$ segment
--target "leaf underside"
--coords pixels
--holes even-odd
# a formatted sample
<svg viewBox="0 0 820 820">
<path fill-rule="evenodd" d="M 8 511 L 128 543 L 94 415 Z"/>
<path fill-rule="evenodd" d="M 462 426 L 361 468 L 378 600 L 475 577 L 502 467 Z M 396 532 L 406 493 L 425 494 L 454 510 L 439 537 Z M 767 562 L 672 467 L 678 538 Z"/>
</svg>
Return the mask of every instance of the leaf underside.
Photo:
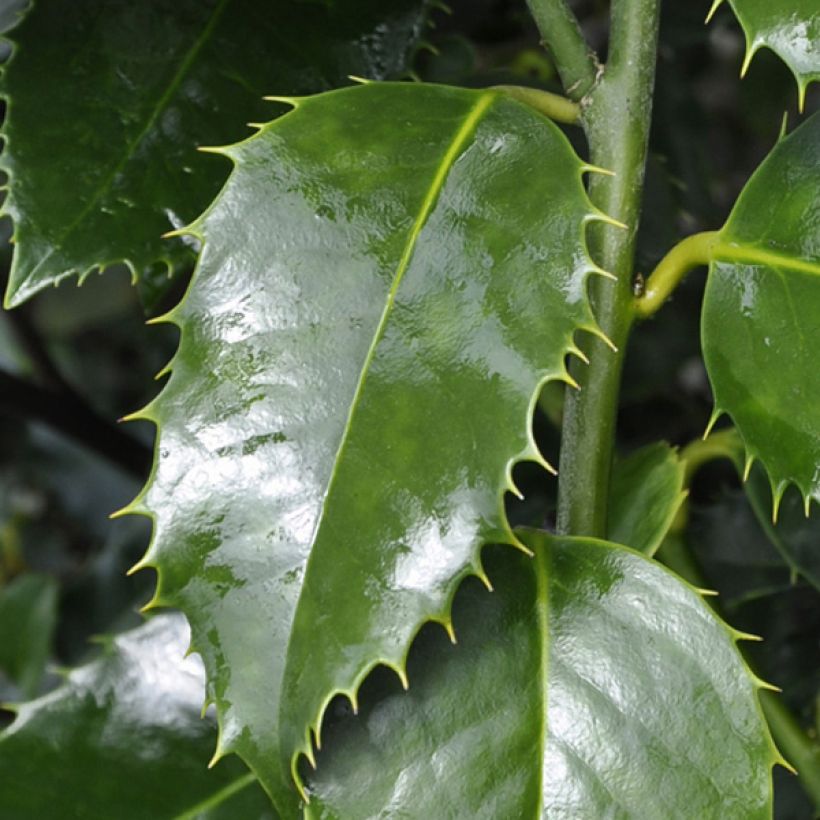
<svg viewBox="0 0 820 820">
<path fill-rule="evenodd" d="M 747 183 L 718 239 L 705 291 L 701 331 L 704 357 L 715 398 L 714 421 L 723 411 L 732 417 L 747 449 L 747 469 L 759 458 L 768 473 L 772 485 L 775 513 L 786 487 L 792 482 L 799 488 L 808 510 L 809 499 L 820 501 L 820 382 L 816 355 L 820 345 L 820 118 L 816 114 L 788 136 L 781 140 Z"/>
<path fill-rule="evenodd" d="M 222 725 L 218 753 L 237 750 L 254 768 L 284 815 L 297 805 L 291 771 L 299 753 L 312 754 L 309 726 L 317 733 L 323 711 L 336 692 L 351 695 L 377 662 L 391 666 L 402 676 L 407 648 L 421 625 L 432 618 L 449 627 L 450 601 L 459 582 L 468 574 L 481 574 L 480 547 L 487 542 L 517 543 L 504 517 L 503 500 L 516 459 L 540 460 L 531 432 L 531 413 L 542 383 L 566 377 L 565 360 L 577 329 L 598 333 L 586 296 L 587 277 L 596 270 L 585 248 L 585 224 L 598 218 L 582 187 L 583 166 L 560 131 L 541 115 L 496 93 L 423 85 L 371 84 L 306 99 L 246 142 L 225 150 L 236 166 L 221 195 L 192 229 L 204 246 L 187 298 L 169 317 L 182 331 L 167 388 L 140 416 L 158 424 L 157 462 L 146 492 L 128 509 L 154 517 L 155 537 L 142 565 L 158 568 L 156 601 L 182 607 L 191 622 L 195 650 L 202 653 Z"/>
<path fill-rule="evenodd" d="M 778 757 L 757 704 L 756 685 L 734 644 L 736 636 L 714 616 L 695 591 L 657 564 L 630 550 L 602 541 L 551 538 L 533 532 L 528 539 L 536 559 L 494 552 L 485 559 L 496 590 L 491 594 L 472 581 L 466 582 L 453 607 L 459 644 L 449 647 L 442 636 L 429 630 L 420 635 L 409 657 L 410 690 L 371 685 L 358 716 L 348 715 L 327 728 L 317 770 L 307 776 L 311 798 L 306 814 L 314 818 L 433 817 L 517 818 L 682 817 L 751 819 L 771 817 L 771 767 Z"/>
<path fill-rule="evenodd" d="M 40 699 L 21 705 L 13 724 L 0 735 L 0 817 L 46 820 L 70 818 L 116 818 L 120 820 L 195 817 L 207 820 L 272 817 L 267 797 L 239 760 L 229 760 L 209 771 L 205 765 L 215 729 L 213 720 L 200 715 L 204 686 L 203 668 L 196 657 L 183 660 L 189 630 L 181 614 L 162 614 L 137 629 L 106 641 L 100 659 L 70 672 L 62 686 Z"/>
<path fill-rule="evenodd" d="M 193 265 L 194 250 L 180 238 L 162 240 L 162 234 L 185 224 L 207 207 L 227 175 L 225 163 L 196 151 L 198 145 L 226 144 L 246 136 L 245 122 L 271 119 L 273 108 L 263 95 L 313 93 L 349 83 L 348 73 L 378 79 L 405 73 L 427 16 L 426 0 L 345 0 L 326 6 L 288 0 L 143 0 L 137 4 L 126 0 L 52 0 L 36 4 L 10 36 L 16 48 L 0 82 L 0 92 L 8 101 L 1 168 L 11 177 L 4 212 L 13 218 L 15 249 L 5 306 L 16 306 L 43 288 L 71 275 L 82 276 L 120 261 L 134 274 L 157 280 L 163 270 Z"/>
<path fill-rule="evenodd" d="M 768 47 L 781 58 L 794 75 L 798 85 L 799 103 L 802 110 L 808 85 L 812 82 L 820 80 L 820 5 L 814 0 L 728 0 L 743 29 L 746 41 L 746 54 L 742 70 L 744 75 L 756 51 L 762 47 Z M 715 0 L 710 16 L 721 5 L 724 0 Z"/>
</svg>

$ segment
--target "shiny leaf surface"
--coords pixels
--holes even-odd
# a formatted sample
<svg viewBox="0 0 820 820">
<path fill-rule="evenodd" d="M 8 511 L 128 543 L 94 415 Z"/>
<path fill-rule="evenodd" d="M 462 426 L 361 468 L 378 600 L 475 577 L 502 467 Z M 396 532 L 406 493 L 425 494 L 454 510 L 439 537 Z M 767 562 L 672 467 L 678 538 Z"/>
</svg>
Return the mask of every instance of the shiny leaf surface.
<svg viewBox="0 0 820 820">
<path fill-rule="evenodd" d="M 297 799 L 290 770 L 298 752 L 311 754 L 310 733 L 335 692 L 353 693 L 370 669 L 381 661 L 402 675 L 407 648 L 422 623 L 431 619 L 448 624 L 451 597 L 467 574 L 483 574 L 478 550 L 486 541 L 516 543 L 504 517 L 503 498 L 515 460 L 540 458 L 531 436 L 531 413 L 540 388 L 546 380 L 566 378 L 565 361 L 578 327 L 598 333 L 584 292 L 592 266 L 584 242 L 585 223 L 599 218 L 585 196 L 582 165 L 559 130 L 541 115 L 499 94 L 425 85 L 373 84 L 312 97 L 244 143 L 225 150 L 236 166 L 225 188 L 205 216 L 191 227 L 204 246 L 188 297 L 169 317 L 182 331 L 168 386 L 141 415 L 159 425 L 158 460 L 146 494 L 129 509 L 155 518 L 155 537 L 143 564 L 159 568 L 157 599 L 183 608 L 192 623 L 195 649 L 203 656 L 221 721 L 220 752 L 237 751 L 252 765 L 285 815 Z"/>
<path fill-rule="evenodd" d="M 183 658 L 188 643 L 188 628 L 181 614 L 165 614 L 130 632 L 106 641 L 101 658 L 71 672 L 59 688 L 40 699 L 21 705 L 14 723 L 0 735 L 0 818 L 19 818 L 95 820 L 102 817 L 123 820 L 198 818 L 205 820 L 237 818 L 252 820 L 273 817 L 268 798 L 238 759 L 227 760 L 211 770 L 206 765 L 215 729 L 213 719 L 202 719 L 200 714 L 204 693 L 204 675 L 199 658 Z"/>
<path fill-rule="evenodd" d="M 661 442 L 641 448 L 614 465 L 610 494 L 608 533 L 608 541 L 631 546 L 639 552 L 652 556 L 668 531 L 686 495 L 684 491 L 684 466 L 677 454 L 669 445 Z"/>
<path fill-rule="evenodd" d="M 28 697 L 32 697 L 36 692 L 44 671 L 51 647 L 57 616 L 57 586 L 55 581 L 48 576 L 30 573 L 18 577 L 0 589 L 0 671 L 6 674 L 21 690 Z"/>
<path fill-rule="evenodd" d="M 536 559 L 496 552 L 488 568 L 496 590 L 491 594 L 469 580 L 454 604 L 458 646 L 449 646 L 438 630 L 424 632 L 410 653 L 409 692 L 394 691 L 363 700 L 359 716 L 347 716 L 328 729 L 316 773 L 310 775 L 309 817 L 370 819 L 375 817 L 578 818 L 627 817 L 768 818 L 771 804 L 770 766 L 777 758 L 756 701 L 755 685 L 736 648 L 732 632 L 717 619 L 694 591 L 666 570 L 636 552 L 600 540 L 558 539 L 532 534 L 528 540 Z"/>
<path fill-rule="evenodd" d="M 746 55 L 742 70 L 744 75 L 755 52 L 762 47 L 768 47 L 781 58 L 793 73 L 798 84 L 801 107 L 803 103 L 807 86 L 813 81 L 820 80 L 820 5 L 813 0 L 728 0 L 744 31 L 746 42 Z M 723 0 L 715 0 L 712 13 L 722 4 Z"/>
<path fill-rule="evenodd" d="M 805 497 L 820 500 L 820 385 L 816 353 L 820 346 L 820 130 L 820 115 L 814 115 L 776 146 L 744 188 L 714 248 L 703 304 L 702 341 L 705 361 L 715 397 L 715 418 L 723 412 L 730 414 L 745 444 L 749 460 L 759 459 L 766 468 L 773 487 L 775 512 L 785 488 L 793 482 Z"/>
<path fill-rule="evenodd" d="M 246 136 L 245 122 L 270 119 L 273 110 L 263 95 L 312 93 L 348 83 L 348 73 L 375 79 L 404 73 L 426 16 L 425 0 L 345 0 L 326 5 L 284 0 L 145 0 L 135 3 L 124 0 L 53 1 L 37 3 L 10 36 L 16 49 L 0 84 L 0 91 L 9 101 L 1 165 L 11 178 L 5 210 L 14 219 L 16 248 L 6 298 L 7 306 L 17 305 L 49 284 L 121 261 L 153 282 L 164 269 L 193 264 L 193 251 L 183 240 L 161 240 L 161 235 L 192 220 L 216 195 L 228 169 L 224 162 L 197 152 L 195 146 L 229 143 Z"/>
</svg>

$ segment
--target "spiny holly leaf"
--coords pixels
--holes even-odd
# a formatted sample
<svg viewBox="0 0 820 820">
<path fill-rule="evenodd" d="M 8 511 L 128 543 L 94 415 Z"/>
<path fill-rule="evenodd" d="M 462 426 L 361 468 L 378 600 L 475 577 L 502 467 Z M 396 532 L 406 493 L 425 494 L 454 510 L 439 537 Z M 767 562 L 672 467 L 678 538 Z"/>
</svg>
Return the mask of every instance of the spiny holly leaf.
<svg viewBox="0 0 820 820">
<path fill-rule="evenodd" d="M 619 544 L 630 545 L 639 552 L 652 556 L 664 538 L 686 496 L 684 489 L 684 464 L 670 446 L 661 441 L 642 448 L 617 462 L 613 470 L 609 506 L 608 539 Z"/>
<path fill-rule="evenodd" d="M 504 518 L 503 501 L 515 460 L 540 460 L 531 432 L 531 415 L 541 385 L 550 379 L 568 379 L 564 361 L 578 328 L 599 334 L 586 297 L 587 278 L 596 270 L 585 249 L 585 223 L 605 219 L 587 200 L 581 177 L 586 169 L 556 126 L 537 113 L 495 92 L 420 85 L 372 84 L 300 100 L 293 112 L 262 128 L 258 136 L 222 151 L 234 161 L 233 174 L 210 210 L 190 229 L 204 245 L 187 299 L 167 317 L 181 328 L 181 339 L 168 386 L 140 416 L 158 424 L 158 460 L 146 493 L 128 509 L 155 518 L 155 538 L 142 564 L 159 569 L 157 601 L 182 607 L 192 623 L 194 647 L 202 654 L 222 723 L 218 754 L 237 750 L 256 770 L 284 815 L 296 799 L 290 770 L 300 752 L 311 756 L 310 726 L 317 734 L 324 708 L 337 691 L 352 696 L 375 663 L 390 665 L 403 677 L 406 650 L 420 625 L 431 618 L 449 626 L 450 601 L 459 582 L 470 573 L 482 575 L 479 550 L 486 541 L 517 543 Z"/>
<path fill-rule="evenodd" d="M 50 694 L 16 708 L 17 718 L 0 737 L 0 817 L 46 820 L 109 818 L 141 820 L 145 818 L 247 818 L 251 820 L 273 816 L 265 793 L 238 760 L 230 760 L 210 771 L 205 764 L 215 727 L 212 720 L 200 716 L 205 680 L 198 658 L 183 659 L 189 632 L 182 615 L 165 614 L 130 632 L 106 641 L 101 658 L 69 673 L 65 682 Z"/>
<path fill-rule="evenodd" d="M 37 692 L 50 652 L 57 615 L 57 586 L 55 581 L 48 576 L 31 573 L 20 576 L 0 589 L 0 669 L 19 687 L 26 697 L 31 697 Z"/>
<path fill-rule="evenodd" d="M 492 594 L 467 581 L 454 607 L 458 645 L 449 648 L 441 635 L 426 631 L 410 651 L 410 689 L 363 700 L 361 711 L 328 727 L 316 774 L 310 773 L 308 816 L 316 818 L 390 817 L 563 818 L 643 817 L 770 818 L 771 808 L 771 766 L 779 759 L 757 704 L 756 683 L 733 643 L 740 637 L 715 617 L 696 592 L 658 564 L 633 551 L 604 541 L 553 538 L 533 533 L 527 538 L 536 558 L 495 553 L 488 569 L 496 590 Z"/>
<path fill-rule="evenodd" d="M 348 83 L 348 73 L 379 79 L 405 73 L 426 17 L 426 0 L 342 0 L 326 6 L 288 0 L 87 0 L 38 2 L 11 36 L 16 49 L 0 84 L 0 91 L 8 100 L 1 168 L 11 176 L 5 210 L 14 220 L 15 251 L 5 305 L 16 306 L 41 289 L 70 276 L 124 261 L 136 275 L 193 263 L 193 251 L 182 240 L 163 241 L 160 235 L 191 220 L 211 201 L 225 177 L 225 165 L 194 150 L 198 144 L 219 144 L 242 138 L 247 120 L 270 119 L 272 108 L 261 99 L 266 93 L 312 93 Z"/>
<path fill-rule="evenodd" d="M 770 48 L 784 61 L 794 75 L 798 85 L 799 103 L 802 111 L 807 86 L 814 81 L 820 80 L 820 5 L 814 0 L 728 0 L 744 31 L 746 42 L 746 53 L 741 73 L 745 74 L 756 51 L 762 47 Z M 709 20 L 724 0 L 715 0 L 707 18 Z"/>
<path fill-rule="evenodd" d="M 747 471 L 756 458 L 766 466 L 773 488 L 775 518 L 781 496 L 790 482 L 798 486 L 808 507 L 810 497 L 820 501 L 820 384 L 817 355 L 820 344 L 820 126 L 820 115 L 814 115 L 787 137 L 781 140 L 747 183 L 711 251 L 711 265 L 703 303 L 702 342 L 705 360 L 715 397 L 714 422 L 724 411 L 732 417 L 747 449 Z"/>
</svg>

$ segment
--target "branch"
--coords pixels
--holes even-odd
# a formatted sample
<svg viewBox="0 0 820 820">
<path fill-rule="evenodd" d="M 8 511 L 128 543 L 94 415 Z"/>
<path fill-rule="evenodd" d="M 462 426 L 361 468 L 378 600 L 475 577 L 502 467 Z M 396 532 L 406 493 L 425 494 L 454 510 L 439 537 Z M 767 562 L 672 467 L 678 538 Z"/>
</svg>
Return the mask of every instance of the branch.
<svg viewBox="0 0 820 820">
<path fill-rule="evenodd" d="M 0 411 L 15 415 L 25 420 L 37 420 L 64 434 L 97 453 L 140 480 L 144 480 L 150 468 L 152 454 L 150 449 L 103 418 L 78 397 L 40 387 L 7 372 L 0 371 Z"/>
<path fill-rule="evenodd" d="M 577 20 L 565 0 L 527 0 L 530 11 L 541 35 L 543 44 L 550 52 L 555 62 L 567 96 L 574 101 L 580 101 L 591 88 L 597 79 L 599 66 L 597 58 L 586 41 L 581 31 Z"/>
</svg>

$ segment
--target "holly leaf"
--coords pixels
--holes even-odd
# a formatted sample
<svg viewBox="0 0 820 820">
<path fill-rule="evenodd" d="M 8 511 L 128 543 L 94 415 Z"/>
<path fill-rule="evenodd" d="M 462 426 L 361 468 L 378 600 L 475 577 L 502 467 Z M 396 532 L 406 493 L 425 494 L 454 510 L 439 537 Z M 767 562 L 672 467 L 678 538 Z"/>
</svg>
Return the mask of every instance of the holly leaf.
<svg viewBox="0 0 820 820">
<path fill-rule="evenodd" d="M 358 716 L 340 717 L 326 732 L 316 772 L 309 774 L 310 818 L 389 817 L 410 806 L 417 817 L 771 817 L 771 766 L 778 758 L 756 700 L 756 683 L 733 643 L 739 636 L 717 619 L 695 591 L 663 567 L 636 552 L 607 542 L 528 534 L 536 558 L 496 553 L 486 563 L 496 591 L 490 593 L 467 581 L 454 604 L 458 645 L 450 648 L 438 631 L 426 631 L 412 648 L 409 668 L 410 688 L 364 699 Z"/>
<path fill-rule="evenodd" d="M 745 74 L 754 55 L 761 47 L 768 47 L 781 58 L 794 75 L 798 85 L 800 110 L 804 107 L 806 89 L 811 82 L 820 80 L 820 7 L 815 0 L 778 0 L 774 3 L 767 0 L 728 0 L 744 31 L 746 42 L 746 53 L 740 76 Z M 708 22 L 724 0 L 715 0 L 707 18 Z"/>
<path fill-rule="evenodd" d="M 372 84 L 300 100 L 293 112 L 262 128 L 256 137 L 221 151 L 234 161 L 234 172 L 208 212 L 190 228 L 204 248 L 187 298 L 168 317 L 182 333 L 169 382 L 158 399 L 137 416 L 158 424 L 158 457 L 148 489 L 128 510 L 155 518 L 155 538 L 142 564 L 159 570 L 156 602 L 177 604 L 191 620 L 194 646 L 203 656 L 222 725 L 217 755 L 237 750 L 259 775 L 285 815 L 296 805 L 291 769 L 300 753 L 312 755 L 311 737 L 334 693 L 354 693 L 373 665 L 386 663 L 404 677 L 405 654 L 416 631 L 430 619 L 449 625 L 451 596 L 466 574 L 483 575 L 479 550 L 486 541 L 519 545 L 504 517 L 503 498 L 516 460 L 541 460 L 530 427 L 539 390 L 548 379 L 568 379 L 565 362 L 578 328 L 600 335 L 586 296 L 587 278 L 597 270 L 586 251 L 585 224 L 607 218 L 593 209 L 583 187 L 584 167 L 559 129 L 540 114 L 498 93 L 428 85 Z"/>
<path fill-rule="evenodd" d="M 778 143 L 747 183 L 712 248 L 710 269 L 704 299 L 701 331 L 704 356 L 715 399 L 713 422 L 724 412 L 732 417 L 747 450 L 747 473 L 755 459 L 763 463 L 772 484 L 775 519 L 781 498 L 789 483 L 797 485 L 804 499 L 807 513 L 810 498 L 820 501 L 820 380 L 817 375 L 816 351 L 820 348 L 820 156 L 820 115 L 814 115 Z"/>
<path fill-rule="evenodd" d="M 18 577 L 0 589 L 0 668 L 20 689 L 28 697 L 33 696 L 39 687 L 51 649 L 57 614 L 57 584 L 50 576 L 28 573 Z"/>
<path fill-rule="evenodd" d="M 124 820 L 151 818 L 272 818 L 270 802 L 252 775 L 235 759 L 209 770 L 205 764 L 215 728 L 212 718 L 203 720 L 200 714 L 204 690 L 204 674 L 198 658 L 184 658 L 189 631 L 182 615 L 162 614 L 135 630 L 105 640 L 102 655 L 95 661 L 69 672 L 64 683 L 48 695 L 16 707 L 16 719 L 0 736 L 0 763 L 3 816 L 50 819 L 115 817 Z"/>
<path fill-rule="evenodd" d="M 121 262 L 156 286 L 162 272 L 193 265 L 192 241 L 162 240 L 162 234 L 187 223 L 209 204 L 225 178 L 225 165 L 196 151 L 196 145 L 228 143 L 243 137 L 244 122 L 272 117 L 272 108 L 263 95 L 312 93 L 348 83 L 348 73 L 376 79 L 405 73 L 427 15 L 426 0 L 345 0 L 324 6 L 292 0 L 259 3 L 254 0 L 89 0 L 80 4 L 64 0 L 36 3 L 12 35 L 14 54 L 0 81 L 0 91 L 8 100 L 1 167 L 11 178 L 3 212 L 13 217 L 15 250 L 5 301 L 7 307 L 17 306 L 44 287 Z"/>
<path fill-rule="evenodd" d="M 674 450 L 663 441 L 642 448 L 617 462 L 613 470 L 608 515 L 608 539 L 619 544 L 632 545 L 634 549 L 649 556 L 653 556 L 673 522 L 677 513 L 687 494 L 684 490 L 684 465 Z"/>
</svg>

